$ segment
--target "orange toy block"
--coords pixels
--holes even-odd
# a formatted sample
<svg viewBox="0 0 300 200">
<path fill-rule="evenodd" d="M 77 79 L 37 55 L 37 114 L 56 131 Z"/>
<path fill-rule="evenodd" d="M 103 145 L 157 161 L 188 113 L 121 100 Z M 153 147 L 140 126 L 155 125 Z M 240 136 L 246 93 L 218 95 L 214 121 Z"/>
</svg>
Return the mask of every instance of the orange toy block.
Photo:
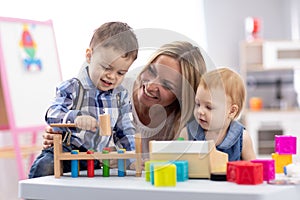
<svg viewBox="0 0 300 200">
<path fill-rule="evenodd" d="M 276 160 L 275 161 L 275 173 L 284 173 L 284 166 L 285 166 L 292 163 L 292 155 L 290 154 L 284 154 L 272 153 L 272 159 Z"/>
</svg>

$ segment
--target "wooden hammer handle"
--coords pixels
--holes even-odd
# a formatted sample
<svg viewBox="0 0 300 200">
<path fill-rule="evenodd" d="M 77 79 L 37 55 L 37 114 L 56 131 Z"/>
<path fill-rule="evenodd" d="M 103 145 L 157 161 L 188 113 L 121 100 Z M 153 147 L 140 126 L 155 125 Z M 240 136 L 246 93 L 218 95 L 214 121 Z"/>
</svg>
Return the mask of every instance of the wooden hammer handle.
<svg viewBox="0 0 300 200">
<path fill-rule="evenodd" d="M 74 123 L 54 123 L 49 125 L 52 127 L 76 127 Z"/>
</svg>

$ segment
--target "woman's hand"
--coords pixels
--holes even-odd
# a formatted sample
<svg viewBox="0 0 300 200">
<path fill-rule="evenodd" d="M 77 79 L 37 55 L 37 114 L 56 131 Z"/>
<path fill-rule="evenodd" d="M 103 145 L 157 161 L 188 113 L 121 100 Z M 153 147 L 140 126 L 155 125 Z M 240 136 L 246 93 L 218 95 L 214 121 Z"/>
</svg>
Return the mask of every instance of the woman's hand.
<svg viewBox="0 0 300 200">
<path fill-rule="evenodd" d="M 53 134 L 56 134 L 60 132 L 57 132 L 53 131 L 52 127 L 48 126 L 45 129 L 45 131 L 43 135 L 43 149 L 46 149 L 52 146 L 53 146 Z"/>
</svg>

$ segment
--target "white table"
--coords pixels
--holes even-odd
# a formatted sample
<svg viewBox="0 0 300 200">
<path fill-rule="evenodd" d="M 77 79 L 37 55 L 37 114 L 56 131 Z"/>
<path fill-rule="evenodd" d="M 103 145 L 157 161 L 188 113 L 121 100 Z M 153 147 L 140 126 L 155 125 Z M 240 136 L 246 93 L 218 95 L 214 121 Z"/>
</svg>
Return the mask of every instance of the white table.
<svg viewBox="0 0 300 200">
<path fill-rule="evenodd" d="M 156 187 L 145 181 L 144 176 L 140 177 L 136 177 L 131 174 L 125 177 L 119 177 L 113 174 L 109 177 L 103 177 L 97 174 L 94 178 L 83 177 L 73 178 L 68 175 L 57 179 L 52 176 L 23 180 L 19 181 L 19 197 L 24 199 L 63 200 L 67 199 L 72 200 L 92 200 L 96 199 L 121 200 L 158 200 L 162 199 L 179 200 L 191 200 L 195 199 L 212 200 L 260 200 L 300 200 L 300 185 L 272 185 L 265 183 L 257 185 L 240 185 L 229 182 L 220 182 L 202 179 L 190 179 L 185 182 L 178 182 L 176 187 Z"/>
</svg>

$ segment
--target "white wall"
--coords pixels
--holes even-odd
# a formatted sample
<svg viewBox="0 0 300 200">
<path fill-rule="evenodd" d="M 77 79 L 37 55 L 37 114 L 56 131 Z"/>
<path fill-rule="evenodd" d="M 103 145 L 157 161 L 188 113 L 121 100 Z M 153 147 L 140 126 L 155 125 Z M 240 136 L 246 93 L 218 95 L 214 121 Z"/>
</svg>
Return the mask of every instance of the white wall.
<svg viewBox="0 0 300 200">
<path fill-rule="evenodd" d="M 188 2 L 181 0 L 153 0 L 149 1 L 131 0 L 104 0 L 106 1 L 94 0 L 75 1 L 67 0 L 62 1 L 38 0 L 12 0 L 8 1 L 4 0 L 0 0 L 0 16 L 21 18 L 37 20 L 46 20 L 51 19 L 54 25 L 57 41 L 58 50 L 61 64 L 63 80 L 77 75 L 78 70 L 84 60 L 85 50 L 88 46 L 94 30 L 104 22 L 117 20 L 126 22 L 134 29 L 143 29 L 147 28 L 164 29 L 170 30 L 184 35 L 196 42 L 201 46 L 205 45 L 205 33 L 203 27 L 203 13 L 201 9 L 201 4 L 202 0 L 189 0 Z"/>
<path fill-rule="evenodd" d="M 133 0 L 90 0 L 78 1 L 64 0 L 60 1 L 46 0 L 0 0 L 0 13 L 1 17 L 9 17 L 44 21 L 49 19 L 53 21 L 62 73 L 64 79 L 68 79 L 77 75 L 79 69 L 85 58 L 85 51 L 88 46 L 94 30 L 102 24 L 108 21 L 120 21 L 127 22 L 134 29 L 138 31 L 138 39 L 142 42 L 142 48 L 139 54 L 139 58 L 134 65 L 139 66 L 144 65 L 153 47 L 156 48 L 158 43 L 183 38 L 194 42 L 204 48 L 205 46 L 205 32 L 203 28 L 204 15 L 202 9 L 202 0 L 189 0 L 188 2 L 183 0 L 153 0 L 149 1 Z M 18 187 L 16 166 L 14 159 L 0 161 L 0 172 L 6 174 L 0 176 L 0 200 L 18 199 L 17 194 Z M 0 132 L 0 146 L 7 144 L 11 144 L 9 133 Z M 150 44 L 146 44 L 146 40 L 150 41 Z M 56 88 L 48 88 L 54 91 Z"/>
</svg>

